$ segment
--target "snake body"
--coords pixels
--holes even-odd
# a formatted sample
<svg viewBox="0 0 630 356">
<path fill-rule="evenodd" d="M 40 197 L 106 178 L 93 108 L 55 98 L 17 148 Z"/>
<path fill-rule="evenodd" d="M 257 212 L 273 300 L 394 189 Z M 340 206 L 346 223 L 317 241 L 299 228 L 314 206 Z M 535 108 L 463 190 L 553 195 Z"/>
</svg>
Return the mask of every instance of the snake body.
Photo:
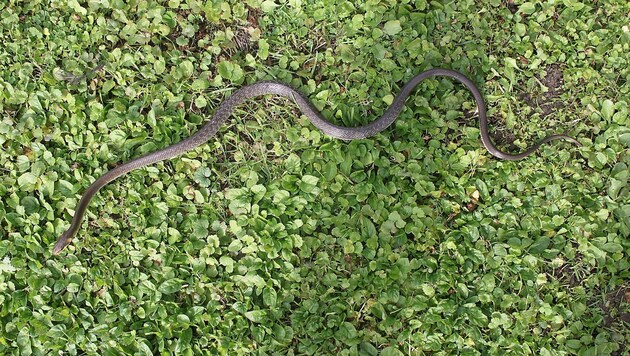
<svg viewBox="0 0 630 356">
<path fill-rule="evenodd" d="M 104 186 L 122 175 L 139 168 L 178 156 L 204 143 L 216 134 L 220 128 L 231 115 L 235 107 L 252 98 L 269 94 L 277 95 L 293 99 L 303 113 L 310 121 L 314 125 L 327 135 L 344 140 L 362 139 L 372 136 L 382 131 L 392 124 L 403 109 L 406 101 L 416 86 L 426 78 L 437 76 L 449 77 L 458 81 L 470 90 L 474 97 L 477 107 L 482 142 L 489 153 L 500 159 L 509 160 L 518 160 L 528 156 L 537 150 L 539 146 L 547 142 L 558 139 L 567 140 L 575 144 L 580 145 L 578 141 L 568 135 L 552 135 L 543 139 L 521 153 L 515 154 L 506 153 L 495 147 L 489 135 L 489 131 L 484 100 L 479 90 L 471 80 L 464 75 L 456 71 L 436 68 L 428 70 L 417 75 L 404 85 L 390 106 L 380 118 L 366 125 L 358 127 L 345 127 L 332 124 L 323 117 L 300 92 L 285 84 L 273 81 L 264 81 L 245 86 L 237 90 L 220 105 L 211 119 L 202 126 L 200 130 L 186 139 L 165 148 L 130 161 L 110 170 L 91 184 L 83 194 L 76 208 L 70 227 L 59 238 L 53 250 L 53 254 L 59 254 L 64 248 L 68 246 L 79 229 L 86 211 L 93 196 Z"/>
</svg>

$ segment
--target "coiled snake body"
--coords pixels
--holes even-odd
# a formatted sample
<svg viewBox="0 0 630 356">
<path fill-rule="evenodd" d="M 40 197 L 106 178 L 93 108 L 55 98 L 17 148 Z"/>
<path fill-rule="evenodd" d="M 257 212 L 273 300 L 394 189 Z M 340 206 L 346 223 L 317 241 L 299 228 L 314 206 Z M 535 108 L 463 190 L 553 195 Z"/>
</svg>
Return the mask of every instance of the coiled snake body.
<svg viewBox="0 0 630 356">
<path fill-rule="evenodd" d="M 309 101 L 293 88 L 285 84 L 271 81 L 258 82 L 238 89 L 220 105 L 213 116 L 199 131 L 182 141 L 157 151 L 127 162 L 107 172 L 88 187 L 79 201 L 70 226 L 59 238 L 53 250 L 53 254 L 59 254 L 65 247 L 69 245 L 80 226 L 87 208 L 94 195 L 104 186 L 115 179 L 133 170 L 164 160 L 170 159 L 194 148 L 204 143 L 216 134 L 221 126 L 230 116 L 236 106 L 251 98 L 269 94 L 277 95 L 293 99 L 310 122 L 327 135 L 344 140 L 350 140 L 370 137 L 382 131 L 392 124 L 404 107 L 406 100 L 417 85 L 424 79 L 435 76 L 442 76 L 451 78 L 460 82 L 472 92 L 477 106 L 482 144 L 491 154 L 498 158 L 506 160 L 517 160 L 528 156 L 538 149 L 543 143 L 558 139 L 564 139 L 580 146 L 578 141 L 566 135 L 551 135 L 538 142 L 520 154 L 509 154 L 501 151 L 495 147 L 489 135 L 485 104 L 481 93 L 472 81 L 464 75 L 456 71 L 445 69 L 430 69 L 415 76 L 401 89 L 391 105 L 381 117 L 366 125 L 359 127 L 344 127 L 335 125 L 329 122 L 311 105 Z"/>
</svg>

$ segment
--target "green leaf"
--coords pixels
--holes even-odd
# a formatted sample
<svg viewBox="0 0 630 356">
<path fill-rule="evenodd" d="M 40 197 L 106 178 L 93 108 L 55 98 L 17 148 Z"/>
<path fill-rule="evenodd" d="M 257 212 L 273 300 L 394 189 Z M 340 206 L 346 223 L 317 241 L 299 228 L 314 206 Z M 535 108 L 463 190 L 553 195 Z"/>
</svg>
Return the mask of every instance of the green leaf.
<svg viewBox="0 0 630 356">
<path fill-rule="evenodd" d="M 370 343 L 365 341 L 364 341 L 360 343 L 360 353 L 361 355 L 372 356 L 377 356 L 378 354 L 378 349 Z"/>
<path fill-rule="evenodd" d="M 619 142 L 625 145 L 629 148 L 630 148 L 630 132 L 626 133 L 624 133 L 619 136 Z"/>
<path fill-rule="evenodd" d="M 482 278 L 479 284 L 479 289 L 482 291 L 491 292 L 495 289 L 496 283 L 495 276 L 491 274 L 485 274 Z"/>
<path fill-rule="evenodd" d="M 275 290 L 275 289 L 266 287 L 263 291 L 263 300 L 266 305 L 272 307 L 276 306 L 277 300 L 277 294 Z"/>
<path fill-rule="evenodd" d="M 24 208 L 26 214 L 31 214 L 36 212 L 39 208 L 39 201 L 35 198 L 31 196 L 26 196 L 21 200 L 21 204 Z"/>
<path fill-rule="evenodd" d="M 605 243 L 601 248 L 605 251 L 611 253 L 623 252 L 623 247 L 619 244 L 618 243 L 608 242 L 609 243 Z"/>
<path fill-rule="evenodd" d="M 261 323 L 266 319 L 267 315 L 266 311 L 260 310 L 255 310 L 253 311 L 249 311 L 244 314 L 247 319 L 253 322 L 257 323 Z"/>
<path fill-rule="evenodd" d="M 232 63 L 228 61 L 221 61 L 218 66 L 218 71 L 220 75 L 224 78 L 236 83 L 242 81 L 243 77 L 243 72 L 240 66 L 237 64 Z"/>
<path fill-rule="evenodd" d="M 312 193 L 315 189 L 317 185 L 319 180 L 317 177 L 310 175 L 304 175 L 299 183 L 299 186 L 302 191 L 306 193 Z"/>
<path fill-rule="evenodd" d="M 191 89 L 196 90 L 194 91 L 199 91 L 207 89 L 210 85 L 210 81 L 209 81 L 204 77 L 203 77 L 195 80 L 191 85 Z"/>
<path fill-rule="evenodd" d="M 390 20 L 385 23 L 383 30 L 388 34 L 393 36 L 394 35 L 398 34 L 402 29 L 399 20 Z"/>
<path fill-rule="evenodd" d="M 153 64 L 153 66 L 155 73 L 159 75 L 160 74 L 164 73 L 166 64 L 163 58 L 159 57 Z"/>
<path fill-rule="evenodd" d="M 162 284 L 161 283 L 158 289 L 161 293 L 167 294 L 171 294 L 180 291 L 184 282 L 183 280 L 175 278 L 164 281 Z"/>
<path fill-rule="evenodd" d="M 570 8 L 574 11 L 579 11 L 585 7 L 586 5 L 578 1 L 572 0 L 563 0 L 564 5 Z"/>
<path fill-rule="evenodd" d="M 466 310 L 466 315 L 469 320 L 474 324 L 479 327 L 483 327 L 487 326 L 488 322 L 488 317 L 478 308 L 474 308 L 474 307 Z"/>
<path fill-rule="evenodd" d="M 27 172 L 18 177 L 17 181 L 20 188 L 21 189 L 23 189 L 27 191 L 32 191 L 37 181 L 37 177 L 31 173 Z"/>
<path fill-rule="evenodd" d="M 237 239 L 236 239 L 232 241 L 228 247 L 228 251 L 232 252 L 236 252 L 241 251 L 241 250 L 243 247 L 243 245 L 241 241 Z"/>
<path fill-rule="evenodd" d="M 397 348 L 393 346 L 390 346 L 383 349 L 380 354 L 382 356 L 403 356 L 404 354 Z"/>
<path fill-rule="evenodd" d="M 110 92 L 112 89 L 116 87 L 116 82 L 110 79 L 111 80 L 106 80 L 103 85 L 103 91 L 105 94 Z"/>
<path fill-rule="evenodd" d="M 601 111 L 603 117 L 608 121 L 612 119 L 615 109 L 615 105 L 611 100 L 607 99 L 603 101 Z"/>
<path fill-rule="evenodd" d="M 245 286 L 252 287 L 264 288 L 266 283 L 265 282 L 265 281 L 262 277 L 255 274 L 250 273 L 243 276 L 238 275 L 234 276 L 234 280 L 241 283 L 245 285 Z"/>
<path fill-rule="evenodd" d="M 348 344 L 354 344 L 354 340 L 357 336 L 357 331 L 354 325 L 348 322 L 343 322 L 345 323 L 342 323 L 338 330 L 335 334 L 336 338 L 347 343 Z"/>
<path fill-rule="evenodd" d="M 259 41 L 258 39 L 258 50 L 257 55 L 261 60 L 265 60 L 268 58 L 269 52 L 269 46 L 268 42 L 264 39 L 260 39 Z"/>
<path fill-rule="evenodd" d="M 522 4 L 521 4 L 519 8 L 519 11 L 525 14 L 529 15 L 533 14 L 536 10 L 536 8 L 535 3 L 531 2 L 526 2 Z"/>
<path fill-rule="evenodd" d="M 185 60 L 179 64 L 178 69 L 178 70 L 181 74 L 183 78 L 187 78 L 191 76 L 194 70 L 194 67 L 191 61 Z"/>
<path fill-rule="evenodd" d="M 32 354 L 31 341 L 28 332 L 23 329 L 22 329 L 18 335 L 17 338 L 17 345 L 21 354 L 29 355 Z"/>
<path fill-rule="evenodd" d="M 150 347 L 143 341 L 139 341 L 137 344 L 138 351 L 137 354 L 140 355 L 144 355 L 149 356 L 153 355 L 153 353 Z"/>
<path fill-rule="evenodd" d="M 207 103 L 207 101 L 204 96 L 199 95 L 195 100 L 195 106 L 199 107 L 197 108 L 202 108 L 206 107 Z"/>
<path fill-rule="evenodd" d="M 600 209 L 595 215 L 600 219 L 604 221 L 605 221 L 608 219 L 609 215 L 609 211 L 606 209 Z"/>
<path fill-rule="evenodd" d="M 505 58 L 504 60 L 507 67 L 510 68 L 519 69 L 518 65 L 515 59 L 513 58 Z"/>
<path fill-rule="evenodd" d="M 517 35 L 522 37 L 525 36 L 527 28 L 526 25 L 525 25 L 521 23 L 517 23 L 514 27 L 514 30 Z"/>
<path fill-rule="evenodd" d="M 568 347 L 575 350 L 579 349 L 582 347 L 582 343 L 577 339 L 566 340 L 567 347 Z"/>
<path fill-rule="evenodd" d="M 551 241 L 548 237 L 542 236 L 544 237 L 540 237 L 529 247 L 529 252 L 533 254 L 539 254 L 543 252 L 549 247 Z"/>
<path fill-rule="evenodd" d="M 274 10 L 280 5 L 276 4 L 273 0 L 266 0 L 261 3 L 260 7 L 263 12 L 268 13 L 272 12 Z"/>
<path fill-rule="evenodd" d="M 628 187 L 627 178 L 625 180 L 611 179 L 610 181 L 610 185 L 608 189 L 608 195 L 614 200 L 619 198 L 623 189 Z"/>
<path fill-rule="evenodd" d="M 435 294 L 435 289 L 431 286 L 427 284 L 423 284 L 422 286 L 422 290 L 425 295 L 429 297 L 433 297 Z"/>
</svg>

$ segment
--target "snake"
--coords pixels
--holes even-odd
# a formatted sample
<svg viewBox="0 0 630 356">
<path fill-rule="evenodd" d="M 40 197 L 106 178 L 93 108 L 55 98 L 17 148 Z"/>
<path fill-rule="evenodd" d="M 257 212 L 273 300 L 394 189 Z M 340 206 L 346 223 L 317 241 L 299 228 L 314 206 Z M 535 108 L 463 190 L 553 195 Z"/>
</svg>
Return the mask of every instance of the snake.
<svg viewBox="0 0 630 356">
<path fill-rule="evenodd" d="M 67 72 L 66 72 L 61 75 L 61 79 L 69 82 L 69 84 L 74 85 L 78 84 L 81 81 L 94 73 L 95 73 L 101 70 L 105 67 L 106 63 L 105 61 L 102 61 L 97 64 L 97 66 L 90 70 L 89 70 L 81 75 L 77 76 L 71 73 Z"/>
<path fill-rule="evenodd" d="M 57 255 L 70 244 L 80 227 L 90 202 L 96 193 L 105 185 L 129 172 L 161 161 L 170 159 L 194 149 L 216 135 L 221 126 L 230 118 L 236 107 L 249 99 L 265 95 L 274 95 L 288 98 L 294 101 L 309 121 L 326 135 L 346 141 L 367 138 L 383 131 L 393 123 L 404 108 L 407 99 L 420 82 L 428 78 L 439 76 L 451 78 L 463 84 L 472 94 L 476 103 L 479 120 L 481 142 L 490 154 L 500 159 L 513 161 L 522 159 L 534 153 L 542 144 L 561 138 L 578 146 L 582 145 L 575 138 L 562 134 L 556 134 L 545 137 L 522 152 L 515 154 L 506 153 L 497 148 L 490 137 L 486 108 L 481 92 L 467 76 L 455 70 L 439 68 L 433 68 L 416 75 L 405 84 L 381 117 L 367 124 L 357 127 L 347 127 L 335 125 L 324 118 L 305 96 L 289 85 L 276 81 L 260 81 L 241 87 L 235 91 L 220 104 L 210 119 L 195 133 L 179 142 L 127 162 L 108 171 L 96 180 L 86 189 L 76 207 L 70 226 L 58 239 L 52 251 L 53 255 Z"/>
</svg>

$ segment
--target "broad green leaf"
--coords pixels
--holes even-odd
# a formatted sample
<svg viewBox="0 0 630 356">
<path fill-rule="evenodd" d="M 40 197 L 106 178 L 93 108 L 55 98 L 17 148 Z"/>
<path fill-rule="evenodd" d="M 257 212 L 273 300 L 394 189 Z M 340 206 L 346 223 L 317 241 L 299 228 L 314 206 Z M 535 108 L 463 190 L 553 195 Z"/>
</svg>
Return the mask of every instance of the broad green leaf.
<svg viewBox="0 0 630 356">
<path fill-rule="evenodd" d="M 210 82 L 205 78 L 196 78 L 191 85 L 191 88 L 196 91 L 199 91 L 207 89 L 210 85 Z"/>
<path fill-rule="evenodd" d="M 466 315 L 469 320 L 475 325 L 479 327 L 484 327 L 486 326 L 488 322 L 488 317 L 478 308 L 474 307 L 466 310 Z"/>
<path fill-rule="evenodd" d="M 199 108 L 203 108 L 207 106 L 207 100 L 204 98 L 206 97 L 199 95 L 195 100 L 195 106 Z"/>
<path fill-rule="evenodd" d="M 354 340 L 357 336 L 357 331 L 354 325 L 348 322 L 344 322 L 339 328 L 335 334 L 336 338 L 340 340 L 345 342 L 349 344 L 353 344 L 353 338 Z"/>
<path fill-rule="evenodd" d="M 514 29 L 515 33 L 519 36 L 525 36 L 527 28 L 526 25 L 525 25 L 521 23 L 517 23 L 516 25 L 515 23 Z"/>
<path fill-rule="evenodd" d="M 35 185 L 37 181 L 37 177 L 31 173 L 27 172 L 18 177 L 17 181 L 20 188 L 29 191 L 33 190 Z"/>
<path fill-rule="evenodd" d="M 270 0 L 264 0 L 260 6 L 260 7 L 262 11 L 267 13 L 271 12 L 276 8 L 279 6 L 279 5 L 274 2 L 276 1 Z"/>
<path fill-rule="evenodd" d="M 529 247 L 529 252 L 533 254 L 539 254 L 546 250 L 549 246 L 551 241 L 548 237 L 540 237 Z"/>
<path fill-rule="evenodd" d="M 267 315 L 266 311 L 262 310 L 255 310 L 253 311 L 249 311 L 244 314 L 246 318 L 253 322 L 257 323 L 261 323 L 262 322 L 266 319 Z"/>
<path fill-rule="evenodd" d="M 607 242 L 609 243 L 605 243 L 601 248 L 605 251 L 610 253 L 614 253 L 621 252 L 624 250 L 622 246 L 620 244 L 611 242 Z"/>
<path fill-rule="evenodd" d="M 404 354 L 397 348 L 393 346 L 388 346 L 381 351 L 380 355 L 383 356 L 403 356 Z"/>
<path fill-rule="evenodd" d="M 611 100 L 607 99 L 603 101 L 601 111 L 603 117 L 607 120 L 611 120 L 613 116 L 615 109 L 614 107 L 615 105 Z"/>
<path fill-rule="evenodd" d="M 154 70 L 156 74 L 160 74 L 164 73 L 166 64 L 163 58 L 159 57 L 153 64 Z"/>
<path fill-rule="evenodd" d="M 395 35 L 399 33 L 402 29 L 399 20 L 391 20 L 386 22 L 383 29 L 387 34 L 391 35 Z"/>
<path fill-rule="evenodd" d="M 519 8 L 519 11 L 525 14 L 529 15 L 533 14 L 536 10 L 536 8 L 535 3 L 531 2 L 526 2 L 522 4 L 521 4 Z"/>
<path fill-rule="evenodd" d="M 608 219 L 609 215 L 609 211 L 606 209 L 600 209 L 595 215 L 600 219 L 604 221 L 605 221 Z"/>
<path fill-rule="evenodd" d="M 263 300 L 266 305 L 271 307 L 275 307 L 277 302 L 277 292 L 272 288 L 265 288 L 263 291 Z"/>
<path fill-rule="evenodd" d="M 223 61 L 219 63 L 218 68 L 219 73 L 222 77 L 227 79 L 233 82 L 240 82 L 243 78 L 243 72 L 241 68 L 238 64 L 232 63 L 228 61 Z"/>
<path fill-rule="evenodd" d="M 268 58 L 269 52 L 269 46 L 268 42 L 264 39 L 260 39 L 258 42 L 258 54 L 257 52 L 258 57 L 262 60 L 266 60 Z"/>
<path fill-rule="evenodd" d="M 370 356 L 377 356 L 378 352 L 377 348 L 370 343 L 365 341 L 362 341 L 360 345 L 360 351 L 363 355 Z"/>
<path fill-rule="evenodd" d="M 165 294 L 171 294 L 180 291 L 184 282 L 183 280 L 175 278 L 164 281 L 165 282 L 161 283 L 158 289 L 161 292 Z"/>
<path fill-rule="evenodd" d="M 187 60 L 184 60 L 179 64 L 178 69 L 182 76 L 182 77 L 187 78 L 191 76 L 194 70 L 194 67 L 191 61 Z"/>
</svg>

